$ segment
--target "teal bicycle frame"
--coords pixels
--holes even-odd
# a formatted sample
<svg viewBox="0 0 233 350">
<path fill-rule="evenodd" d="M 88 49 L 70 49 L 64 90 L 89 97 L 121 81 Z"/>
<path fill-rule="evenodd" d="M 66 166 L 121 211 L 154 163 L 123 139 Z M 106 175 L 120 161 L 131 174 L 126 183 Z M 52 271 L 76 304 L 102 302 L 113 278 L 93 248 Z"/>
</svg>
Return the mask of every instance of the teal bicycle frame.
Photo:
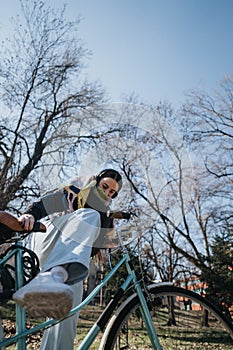
<svg viewBox="0 0 233 350">
<path fill-rule="evenodd" d="M 126 248 L 122 244 L 123 255 L 119 262 L 114 266 L 108 274 L 92 292 L 77 306 L 71 310 L 67 317 L 69 317 L 75 314 L 81 310 L 93 300 L 93 299 L 120 268 L 124 263 L 127 269 L 128 275 L 126 279 L 122 284 L 99 318 L 89 331 L 77 349 L 78 350 L 87 350 L 93 342 L 98 334 L 103 331 L 111 316 L 114 310 L 117 306 L 121 298 L 129 286 L 133 285 L 140 302 L 140 308 L 142 317 L 145 323 L 152 347 L 156 350 L 162 350 L 162 347 L 159 342 L 151 317 L 144 294 L 131 263 L 129 254 Z M 26 350 L 26 337 L 39 331 L 53 326 L 56 324 L 61 322 L 62 320 L 51 319 L 41 323 L 29 329 L 26 329 L 26 318 L 24 309 L 16 304 L 16 334 L 10 338 L 0 341 L 0 348 L 15 343 L 17 344 L 17 350 Z M 22 250 L 16 248 L 16 249 L 6 256 L 0 261 L 0 264 L 4 264 L 10 258 L 15 254 L 16 268 L 16 287 L 17 289 L 21 287 L 23 283 Z"/>
</svg>

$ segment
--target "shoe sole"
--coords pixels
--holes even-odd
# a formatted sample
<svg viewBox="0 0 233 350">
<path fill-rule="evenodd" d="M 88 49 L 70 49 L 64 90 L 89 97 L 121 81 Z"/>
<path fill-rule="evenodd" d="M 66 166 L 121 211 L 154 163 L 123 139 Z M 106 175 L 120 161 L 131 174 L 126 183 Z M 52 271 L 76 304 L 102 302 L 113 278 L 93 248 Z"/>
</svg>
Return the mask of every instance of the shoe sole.
<svg viewBox="0 0 233 350">
<path fill-rule="evenodd" d="M 14 299 L 20 306 L 25 308 L 26 312 L 30 315 L 34 317 L 47 317 L 57 319 L 61 319 L 67 316 L 72 307 L 73 299 L 73 295 L 68 291 L 64 292 L 41 292 L 25 293 L 23 300 L 15 298 Z"/>
</svg>

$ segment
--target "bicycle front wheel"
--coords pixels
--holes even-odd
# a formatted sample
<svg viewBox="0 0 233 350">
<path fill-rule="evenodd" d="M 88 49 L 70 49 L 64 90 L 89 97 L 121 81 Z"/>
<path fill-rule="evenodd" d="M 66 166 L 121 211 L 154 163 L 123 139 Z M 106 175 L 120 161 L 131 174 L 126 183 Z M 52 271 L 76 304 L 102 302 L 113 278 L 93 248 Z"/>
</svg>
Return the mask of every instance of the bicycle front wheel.
<svg viewBox="0 0 233 350">
<path fill-rule="evenodd" d="M 168 350 L 191 350 L 195 349 L 202 350 L 233 350 L 233 326 L 231 320 L 226 317 L 221 311 L 205 298 L 194 292 L 181 288 L 169 285 L 160 285 L 162 286 L 151 285 L 145 293 L 152 318 L 160 343 L 163 349 Z M 125 301 L 119 308 L 111 319 L 105 332 L 100 348 L 106 350 L 124 350 L 128 349 L 141 350 L 152 349 L 145 325 L 142 319 L 140 309 L 139 300 L 136 293 Z"/>
</svg>

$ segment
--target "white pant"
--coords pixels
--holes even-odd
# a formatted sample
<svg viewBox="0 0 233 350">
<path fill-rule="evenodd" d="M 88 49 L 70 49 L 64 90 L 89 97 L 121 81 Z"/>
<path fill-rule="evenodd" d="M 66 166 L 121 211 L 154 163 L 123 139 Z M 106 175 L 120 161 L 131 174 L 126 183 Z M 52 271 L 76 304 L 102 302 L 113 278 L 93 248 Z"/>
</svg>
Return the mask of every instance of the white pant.
<svg viewBox="0 0 233 350">
<path fill-rule="evenodd" d="M 98 212 L 92 209 L 80 209 L 76 211 L 57 218 L 48 225 L 46 234 L 37 233 L 33 235 L 30 248 L 36 252 L 40 260 L 42 271 L 46 271 L 56 266 L 71 263 L 79 263 L 86 267 L 86 271 L 88 272 L 90 257 L 93 243 L 99 235 L 100 225 L 100 216 Z M 77 326 L 78 315 L 77 314 L 50 328 L 45 331 L 43 337 L 40 350 L 72 350 Z M 75 271 L 72 270 L 72 274 L 78 274 L 72 277 L 77 279 L 78 283 L 71 285 L 74 293 L 74 307 L 81 303 L 83 292 L 83 283 L 78 275 L 79 269 Z M 83 279 L 86 274 L 80 277 Z"/>
<path fill-rule="evenodd" d="M 41 343 L 40 350 L 72 350 L 77 330 L 78 314 L 75 315 L 48 329 L 44 331 L 43 337 Z M 82 300 L 83 288 L 83 282 L 81 281 L 71 286 L 74 293 L 74 301 L 73 306 L 80 304 Z"/>
<path fill-rule="evenodd" d="M 93 244 L 99 234 L 100 226 L 100 216 L 98 212 L 92 209 L 80 209 L 76 211 L 57 218 L 48 226 L 47 233 L 41 245 L 41 253 L 39 253 L 40 262 L 41 262 L 42 271 L 48 270 L 55 266 L 61 265 L 74 262 L 83 264 L 88 270 L 89 264 L 89 260 Z"/>
</svg>

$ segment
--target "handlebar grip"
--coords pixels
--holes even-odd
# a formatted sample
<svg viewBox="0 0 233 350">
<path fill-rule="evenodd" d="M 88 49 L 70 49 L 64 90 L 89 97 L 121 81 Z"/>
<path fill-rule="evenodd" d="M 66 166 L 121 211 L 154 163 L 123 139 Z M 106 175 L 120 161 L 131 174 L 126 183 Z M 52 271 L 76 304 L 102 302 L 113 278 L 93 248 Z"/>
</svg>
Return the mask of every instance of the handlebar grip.
<svg viewBox="0 0 233 350">
<path fill-rule="evenodd" d="M 31 232 L 46 232 L 46 226 L 42 223 L 38 221 L 37 220 L 34 224 L 33 228 Z"/>
</svg>

